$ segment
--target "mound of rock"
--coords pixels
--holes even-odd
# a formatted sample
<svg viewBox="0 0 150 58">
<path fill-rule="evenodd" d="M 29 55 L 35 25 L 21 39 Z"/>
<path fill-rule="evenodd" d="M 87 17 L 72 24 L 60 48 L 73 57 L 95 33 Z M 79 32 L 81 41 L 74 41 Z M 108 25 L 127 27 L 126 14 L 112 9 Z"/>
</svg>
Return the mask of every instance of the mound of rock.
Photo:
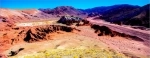
<svg viewBox="0 0 150 58">
<path fill-rule="evenodd" d="M 29 29 L 26 33 L 26 38 L 25 36 L 24 41 L 29 42 L 37 41 L 47 39 L 51 39 L 46 37 L 47 35 L 47 34 L 58 31 L 62 31 L 69 32 L 73 31 L 74 28 L 64 26 L 56 25 L 51 25 L 49 26 L 45 26 L 34 28 Z"/>
<path fill-rule="evenodd" d="M 59 23 L 65 24 L 68 25 L 73 25 L 73 23 L 76 23 L 76 26 L 87 25 L 91 24 L 90 23 L 90 22 L 84 19 L 78 17 L 70 16 L 62 16 L 58 22 Z"/>
<path fill-rule="evenodd" d="M 59 23 L 60 23 L 68 25 L 72 25 L 74 23 L 78 23 L 82 20 L 84 20 L 82 18 L 70 16 L 62 16 L 58 22 Z"/>
</svg>

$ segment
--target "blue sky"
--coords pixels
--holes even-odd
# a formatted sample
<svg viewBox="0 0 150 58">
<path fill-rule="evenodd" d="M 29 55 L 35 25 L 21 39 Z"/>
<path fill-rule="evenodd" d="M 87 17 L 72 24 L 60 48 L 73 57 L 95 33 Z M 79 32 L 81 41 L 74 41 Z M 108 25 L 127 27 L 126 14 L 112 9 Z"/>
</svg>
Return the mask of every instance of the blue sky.
<svg viewBox="0 0 150 58">
<path fill-rule="evenodd" d="M 76 8 L 80 8 L 83 9 L 95 7 L 100 6 L 108 6 L 118 4 L 126 4 L 137 5 L 141 6 L 145 5 L 149 3 L 149 0 L 0 0 L 0 8 L 5 8 L 20 9 L 26 9 L 37 8 L 35 9 L 42 8 L 53 8 L 59 6 L 72 6 Z"/>
</svg>

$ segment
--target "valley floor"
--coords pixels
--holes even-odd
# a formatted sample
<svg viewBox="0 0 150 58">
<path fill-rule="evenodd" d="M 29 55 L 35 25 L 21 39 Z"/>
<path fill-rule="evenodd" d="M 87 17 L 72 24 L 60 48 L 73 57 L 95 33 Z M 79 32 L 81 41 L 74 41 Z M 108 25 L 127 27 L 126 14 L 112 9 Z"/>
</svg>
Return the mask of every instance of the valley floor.
<svg viewBox="0 0 150 58">
<path fill-rule="evenodd" d="M 104 36 L 98 36 L 90 26 L 78 26 L 80 27 L 74 26 L 69 26 L 75 28 L 81 31 L 76 31 L 70 32 L 58 31 L 53 33 L 47 34 L 50 36 L 49 39 L 45 40 L 42 40 L 38 42 L 29 43 L 22 41 L 13 45 L 8 46 L 9 49 L 3 49 L 7 51 L 2 52 L 7 55 L 8 55 L 10 51 L 17 50 L 20 48 L 24 48 L 25 49 L 21 51 L 14 57 L 22 56 L 35 53 L 41 51 L 48 49 L 91 49 L 89 48 L 96 49 L 100 49 L 113 50 L 117 52 L 125 55 L 131 57 L 135 57 L 148 58 L 150 54 L 150 47 L 146 45 L 145 46 L 145 42 L 133 40 L 129 38 L 125 37 L 115 36 L 116 37 Z M 133 34 L 137 36 L 139 36 L 144 38 L 144 40 L 149 40 L 146 36 L 146 38 L 143 37 L 145 36 L 137 35 L 138 33 L 139 32 L 134 33 L 130 32 L 127 32 L 130 31 L 130 30 L 126 28 L 127 31 L 124 31 L 124 32 Z M 122 32 L 122 30 L 126 30 L 124 29 L 119 29 L 120 27 L 117 28 L 109 26 L 110 25 L 104 24 L 107 26 L 113 29 L 113 30 L 117 30 Z M 8 36 L 5 36 L 10 38 L 11 35 L 13 35 L 13 34 L 10 34 L 11 33 L 13 33 L 13 31 L 10 32 L 6 32 Z M 22 30 L 16 30 L 18 31 L 14 31 L 15 32 L 18 33 Z M 1 47 L 0 48 L 0 49 L 5 48 L 5 46 Z M 91 20 L 89 21 L 92 21 L 94 23 L 96 22 Z M 1 35 L 1 38 L 3 38 L 3 35 Z M 15 35 L 13 36 L 18 36 L 16 35 L 14 34 Z M 142 35 L 144 33 L 143 31 Z M 149 35 L 144 35 L 147 36 Z M 147 34 L 146 32 L 145 34 Z"/>
</svg>

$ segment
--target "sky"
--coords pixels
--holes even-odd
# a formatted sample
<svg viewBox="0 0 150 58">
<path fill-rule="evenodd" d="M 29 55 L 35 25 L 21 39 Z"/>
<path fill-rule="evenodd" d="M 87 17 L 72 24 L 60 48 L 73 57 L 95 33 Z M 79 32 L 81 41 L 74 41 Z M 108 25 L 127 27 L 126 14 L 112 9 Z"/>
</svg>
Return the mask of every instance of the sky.
<svg viewBox="0 0 150 58">
<path fill-rule="evenodd" d="M 145 5 L 149 3 L 149 0 L 0 0 L 0 8 L 4 8 L 19 9 L 31 9 L 46 8 L 54 8 L 58 6 L 72 6 L 76 8 L 83 9 L 91 8 L 101 6 L 109 6 L 117 4 L 126 4 L 137 5 L 141 6 Z"/>
</svg>

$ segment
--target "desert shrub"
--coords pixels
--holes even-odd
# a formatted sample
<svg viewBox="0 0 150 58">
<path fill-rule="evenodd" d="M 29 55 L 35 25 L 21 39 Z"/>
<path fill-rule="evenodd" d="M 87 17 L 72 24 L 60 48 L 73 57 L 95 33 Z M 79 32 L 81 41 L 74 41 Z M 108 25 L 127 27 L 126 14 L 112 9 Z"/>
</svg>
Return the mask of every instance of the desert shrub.
<svg viewBox="0 0 150 58">
<path fill-rule="evenodd" d="M 124 54 L 118 53 L 114 51 L 111 51 L 103 49 L 64 49 L 66 50 L 60 49 L 51 49 L 53 50 L 49 50 L 41 51 L 37 53 L 25 55 L 16 57 L 14 58 L 22 58 L 20 57 L 25 58 L 60 58 L 64 57 L 77 58 L 91 57 L 92 58 L 127 58 Z"/>
</svg>

